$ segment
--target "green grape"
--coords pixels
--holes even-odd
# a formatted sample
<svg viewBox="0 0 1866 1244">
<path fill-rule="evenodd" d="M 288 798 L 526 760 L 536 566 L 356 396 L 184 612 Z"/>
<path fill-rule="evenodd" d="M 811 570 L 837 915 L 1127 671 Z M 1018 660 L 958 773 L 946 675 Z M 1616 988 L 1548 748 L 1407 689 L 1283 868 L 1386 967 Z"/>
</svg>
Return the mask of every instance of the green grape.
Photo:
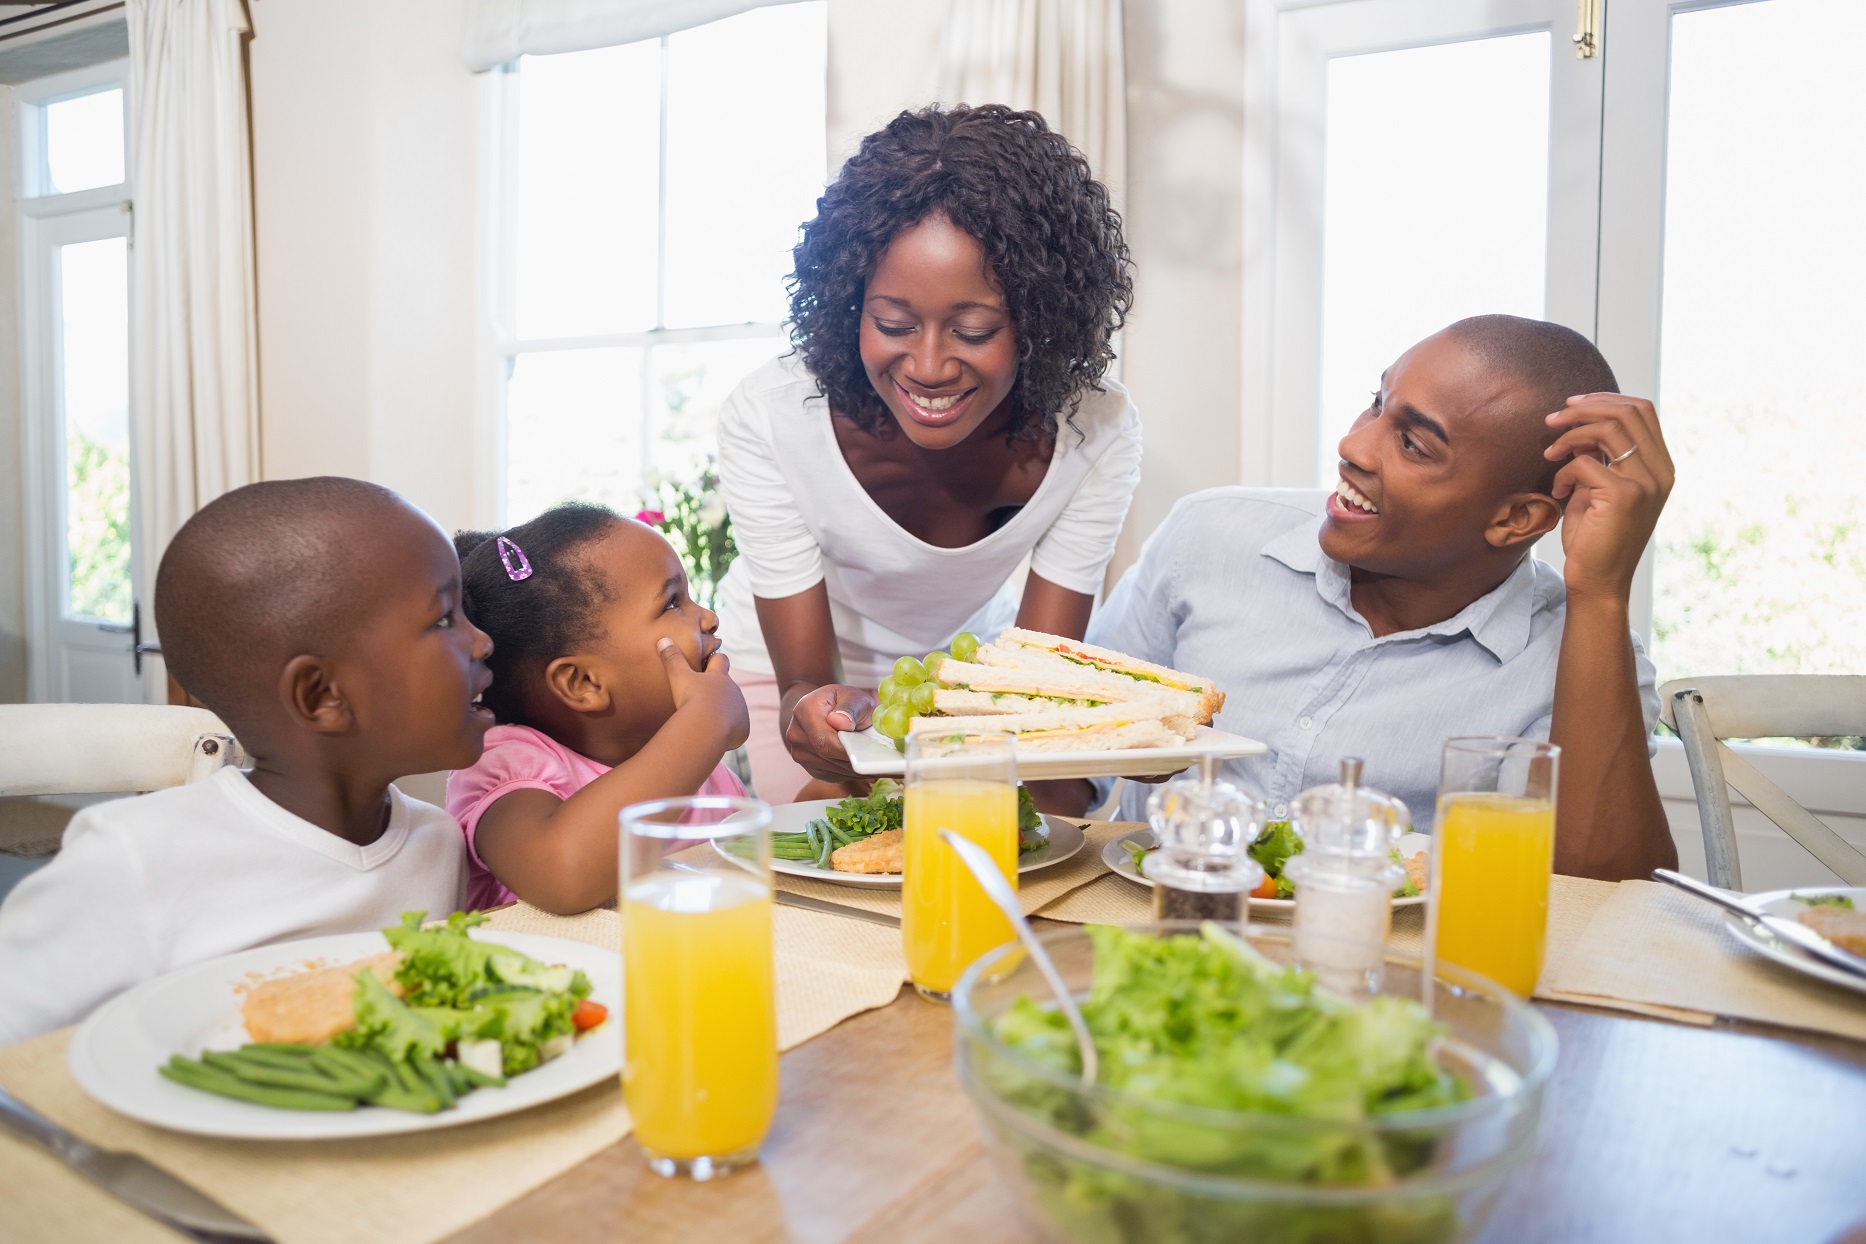
<svg viewBox="0 0 1866 1244">
<path fill-rule="evenodd" d="M 933 683 L 921 683 L 910 689 L 905 700 L 917 716 L 934 712 L 936 689 Z"/>
<path fill-rule="evenodd" d="M 893 744 L 897 752 L 904 754 L 907 749 L 907 741 L 903 738 L 893 740 Z"/>
<path fill-rule="evenodd" d="M 922 660 L 923 666 L 927 673 L 928 680 L 932 681 L 937 679 L 937 673 L 939 665 L 949 654 L 942 651 L 935 651 L 927 654 Z"/>
<path fill-rule="evenodd" d="M 884 737 L 895 740 L 904 739 L 908 733 L 911 713 L 907 705 L 896 703 L 881 710 L 874 719 L 875 729 Z"/>
<path fill-rule="evenodd" d="M 894 663 L 893 676 L 896 681 L 906 686 L 913 686 L 926 680 L 927 674 L 925 668 L 919 660 L 910 656 L 902 656 Z"/>
<path fill-rule="evenodd" d="M 881 680 L 877 690 L 878 699 L 883 706 L 891 705 L 901 699 L 908 688 L 891 675 L 885 677 Z"/>
<path fill-rule="evenodd" d="M 978 638 L 970 632 L 961 632 L 952 639 L 951 646 L 951 655 L 957 660 L 964 662 L 971 662 L 975 656 L 980 645 Z"/>
</svg>

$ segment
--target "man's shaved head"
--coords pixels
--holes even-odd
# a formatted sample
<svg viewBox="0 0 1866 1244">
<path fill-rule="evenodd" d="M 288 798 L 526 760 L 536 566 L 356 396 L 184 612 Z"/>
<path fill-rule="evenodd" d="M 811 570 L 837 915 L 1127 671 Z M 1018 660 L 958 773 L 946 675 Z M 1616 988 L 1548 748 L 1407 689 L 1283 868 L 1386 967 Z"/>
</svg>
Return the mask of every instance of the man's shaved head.
<svg viewBox="0 0 1866 1244">
<path fill-rule="evenodd" d="M 154 609 L 168 671 L 189 693 L 223 717 L 238 732 L 254 707 L 275 699 L 282 665 L 300 653 L 327 655 L 368 619 L 370 592 L 357 590 L 371 578 L 376 549 L 385 535 L 433 523 L 390 490 L 354 478 L 318 477 L 257 483 L 237 489 L 211 501 L 181 527 L 163 555 L 157 574 Z"/>
<path fill-rule="evenodd" d="M 1552 444 L 1559 434 L 1544 423 L 1546 415 L 1563 408 L 1570 396 L 1599 392 L 1618 392 L 1618 381 L 1603 355 L 1585 336 L 1560 324 L 1500 314 L 1486 314 L 1458 321 L 1444 331 L 1457 337 L 1495 373 L 1512 379 L 1527 403 L 1521 409 L 1508 412 L 1511 418 L 1520 416 L 1540 449 Z M 1545 494 L 1553 488 L 1554 476 L 1563 464 L 1526 458 L 1532 467 L 1521 485 Z"/>
</svg>

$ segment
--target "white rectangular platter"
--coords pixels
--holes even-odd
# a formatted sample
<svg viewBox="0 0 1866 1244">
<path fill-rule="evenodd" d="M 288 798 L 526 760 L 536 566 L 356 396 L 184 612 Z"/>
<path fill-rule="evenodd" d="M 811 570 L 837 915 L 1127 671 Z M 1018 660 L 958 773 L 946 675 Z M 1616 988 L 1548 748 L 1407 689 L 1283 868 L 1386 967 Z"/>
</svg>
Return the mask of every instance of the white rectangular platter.
<svg viewBox="0 0 1866 1244">
<path fill-rule="evenodd" d="M 1017 756 L 1018 777 L 1023 780 L 1169 775 L 1197 764 L 1204 755 L 1225 759 L 1259 755 L 1268 751 L 1264 743 L 1207 726 L 1198 726 L 1191 742 L 1173 747 L 1071 752 L 1020 752 Z M 854 772 L 866 776 L 897 776 L 905 772 L 905 757 L 890 740 L 871 730 L 840 733 Z"/>
</svg>

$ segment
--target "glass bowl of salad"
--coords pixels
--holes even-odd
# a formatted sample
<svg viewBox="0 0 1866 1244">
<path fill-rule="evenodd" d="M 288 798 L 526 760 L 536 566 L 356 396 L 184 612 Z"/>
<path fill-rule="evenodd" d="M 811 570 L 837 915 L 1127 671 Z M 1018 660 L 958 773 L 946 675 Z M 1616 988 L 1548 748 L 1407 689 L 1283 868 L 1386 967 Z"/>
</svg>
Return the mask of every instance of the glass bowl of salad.
<svg viewBox="0 0 1866 1244">
<path fill-rule="evenodd" d="M 1476 1233 L 1509 1175 L 1537 1146 L 1558 1042 L 1547 1021 L 1505 989 L 1447 965 L 1437 969 L 1431 1014 L 1419 1002 L 1422 973 L 1418 961 L 1389 955 L 1386 994 L 1358 1004 L 1320 988 L 1309 973 L 1291 967 L 1287 935 L 1181 922 L 1128 927 L 1093 926 L 1049 932 L 1042 938 L 1095 1037 L 1102 1077 L 1093 1087 L 1081 1083 L 1076 1042 L 1035 967 L 1013 944 L 989 953 L 967 970 L 954 991 L 958 1072 L 999 1158 L 1033 1216 L 1052 1238 L 1101 1244 L 1213 1244 L 1241 1240 L 1322 1244 L 1459 1241 Z"/>
</svg>

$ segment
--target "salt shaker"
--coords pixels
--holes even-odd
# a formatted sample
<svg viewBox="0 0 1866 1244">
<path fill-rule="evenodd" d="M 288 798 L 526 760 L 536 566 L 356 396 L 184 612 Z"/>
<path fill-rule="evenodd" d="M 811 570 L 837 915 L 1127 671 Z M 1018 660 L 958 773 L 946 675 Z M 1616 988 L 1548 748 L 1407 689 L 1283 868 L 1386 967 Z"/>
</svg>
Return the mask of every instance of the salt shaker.
<svg viewBox="0 0 1866 1244">
<path fill-rule="evenodd" d="M 1157 920 L 1212 920 L 1241 925 L 1247 921 L 1248 894 L 1262 882 L 1265 872 L 1247 852 L 1265 821 L 1263 804 L 1232 783 L 1213 777 L 1208 768 L 1201 777 L 1183 777 L 1162 786 L 1148 799 L 1147 814 L 1159 849 L 1146 857 L 1145 874 L 1154 884 L 1154 915 Z"/>
<path fill-rule="evenodd" d="M 1410 827 L 1410 815 L 1403 802 L 1361 784 L 1362 760 L 1348 757 L 1341 762 L 1341 782 L 1306 790 L 1291 803 L 1291 821 L 1304 842 L 1303 852 L 1287 860 L 1284 870 L 1295 886 L 1293 949 L 1298 962 L 1315 973 L 1322 985 L 1352 997 L 1378 993 L 1383 988 L 1385 947 L 1391 924 L 1391 896 L 1406 874 L 1391 856 L 1399 839 Z"/>
</svg>

